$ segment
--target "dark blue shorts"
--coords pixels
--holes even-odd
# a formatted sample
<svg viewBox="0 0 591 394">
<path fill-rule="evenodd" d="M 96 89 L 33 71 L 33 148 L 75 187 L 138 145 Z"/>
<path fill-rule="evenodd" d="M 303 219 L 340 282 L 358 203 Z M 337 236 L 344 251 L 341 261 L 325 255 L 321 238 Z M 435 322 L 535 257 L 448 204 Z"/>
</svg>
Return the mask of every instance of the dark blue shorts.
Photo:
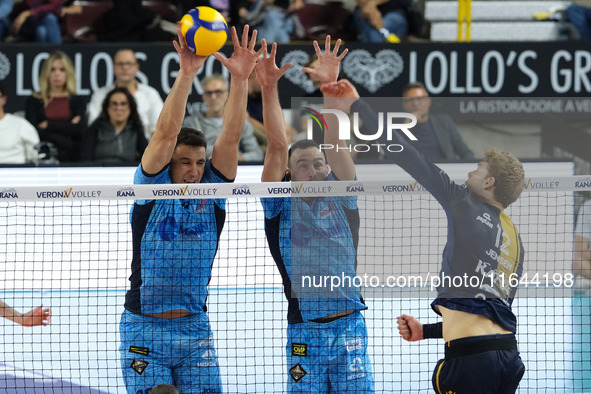
<svg viewBox="0 0 591 394">
<path fill-rule="evenodd" d="M 435 368 L 432 379 L 433 387 L 436 393 L 441 394 L 449 393 L 462 394 L 506 394 L 515 393 L 525 371 L 525 367 L 519 355 L 515 335 L 511 334 L 505 335 L 496 334 L 456 339 L 445 344 L 445 359 L 439 360 Z"/>
</svg>

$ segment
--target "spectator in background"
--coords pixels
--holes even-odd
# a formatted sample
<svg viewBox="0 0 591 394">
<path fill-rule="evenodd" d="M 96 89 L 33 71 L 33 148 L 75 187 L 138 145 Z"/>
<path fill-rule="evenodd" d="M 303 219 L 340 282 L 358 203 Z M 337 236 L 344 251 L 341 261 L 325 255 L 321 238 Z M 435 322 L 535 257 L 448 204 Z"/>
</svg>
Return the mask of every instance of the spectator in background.
<svg viewBox="0 0 591 394">
<path fill-rule="evenodd" d="M 444 160 L 471 159 L 474 158 L 474 154 L 466 145 L 462 139 L 452 119 L 448 115 L 438 114 L 430 114 L 431 99 L 425 87 L 422 83 L 416 82 L 407 85 L 403 90 L 402 104 L 405 111 L 415 115 L 417 119 L 417 124 L 412 130 L 413 134 L 417 137 L 417 141 L 412 142 L 413 146 L 433 162 Z"/>
<path fill-rule="evenodd" d="M 409 34 L 417 36 L 422 36 L 424 19 L 422 13 L 414 2 L 414 0 L 388 0 L 384 1 L 362 0 L 357 0 L 358 6 L 354 13 L 355 23 L 360 34 L 361 40 L 365 42 L 398 42 L 404 37 Z M 391 33 L 396 37 L 392 38 Z"/>
<path fill-rule="evenodd" d="M 573 370 L 574 388 L 576 392 L 591 392 L 591 361 L 590 357 L 591 351 L 591 200 L 587 200 L 579 209 L 575 231 L 575 249 L 573 267 L 575 278 L 573 305 L 573 333 L 575 337 L 573 353 Z"/>
<path fill-rule="evenodd" d="M 242 25 L 246 24 L 257 29 L 258 33 L 257 37 L 259 41 L 264 39 L 268 42 L 289 42 L 291 34 L 293 30 L 293 21 L 289 14 L 300 9 L 304 6 L 303 0 L 242 0 L 236 2 L 231 6 L 238 8 L 239 23 Z"/>
<path fill-rule="evenodd" d="M 127 42 L 144 41 L 148 42 L 161 41 L 169 42 L 176 36 L 167 28 L 166 23 L 162 23 L 162 18 L 151 10 L 143 5 L 141 0 L 118 0 L 113 2 L 113 7 L 106 12 L 101 19 L 102 25 L 98 35 L 99 41 L 123 41 Z"/>
<path fill-rule="evenodd" d="M 103 101 L 101 114 L 86 131 L 81 150 L 81 160 L 98 162 L 104 165 L 138 165 L 148 142 L 144 134 L 144 128 L 137 110 L 137 105 L 133 97 L 126 88 L 117 87 L 108 93 Z"/>
<path fill-rule="evenodd" d="M 88 121 L 90 125 L 99 115 L 102 109 L 102 105 L 107 93 L 117 87 L 125 87 L 133 95 L 137 105 L 137 109 L 143 124 L 146 138 L 150 139 L 156 127 L 157 120 L 163 106 L 163 101 L 157 90 L 148 85 L 140 83 L 136 78 L 140 68 L 133 50 L 125 48 L 117 51 L 114 57 L 114 66 L 115 82 L 99 89 L 92 94 L 88 109 Z"/>
<path fill-rule="evenodd" d="M 565 15 L 566 19 L 572 23 L 575 27 L 579 33 L 581 39 L 585 41 L 591 41 L 591 8 L 586 7 L 576 4 L 570 4 L 565 11 Z"/>
<path fill-rule="evenodd" d="M 35 127 L 26 120 L 18 116 L 6 113 L 4 109 L 7 99 L 5 86 L 0 81 L 0 164 L 23 164 L 36 162 L 37 153 L 35 146 L 39 141 L 39 137 Z"/>
<path fill-rule="evenodd" d="M 13 32 L 19 37 L 27 41 L 35 41 L 39 43 L 53 44 L 58 45 L 62 43 L 62 36 L 60 22 L 60 17 L 68 13 L 81 13 L 81 7 L 77 5 L 64 6 L 64 0 L 25 0 L 25 9 L 16 16 L 13 22 L 12 27 Z"/>
<path fill-rule="evenodd" d="M 77 160 L 81 140 L 85 125 L 85 103 L 82 97 L 76 95 L 76 82 L 75 71 L 71 59 L 63 51 L 57 50 L 51 53 L 48 59 L 44 62 L 39 79 L 40 90 L 27 98 L 25 105 L 25 115 L 27 120 L 36 127 L 41 140 L 55 145 L 58 151 L 58 158 L 60 162 L 69 162 Z"/>
<path fill-rule="evenodd" d="M 202 82 L 203 91 L 202 98 L 207 107 L 205 112 L 200 111 L 191 116 L 186 117 L 183 126 L 193 128 L 202 131 L 205 136 L 207 142 L 206 157 L 211 157 L 216 140 L 223 130 L 222 117 L 227 99 L 228 99 L 229 82 L 222 74 L 215 74 L 206 78 Z M 238 161 L 248 161 L 257 162 L 263 160 L 263 152 L 256 139 L 252 124 L 246 119 L 244 125 L 238 148 Z"/>
<path fill-rule="evenodd" d="M 10 19 L 10 15 L 13 9 L 13 0 L 0 0 L 0 43 L 10 30 L 11 24 Z"/>
</svg>

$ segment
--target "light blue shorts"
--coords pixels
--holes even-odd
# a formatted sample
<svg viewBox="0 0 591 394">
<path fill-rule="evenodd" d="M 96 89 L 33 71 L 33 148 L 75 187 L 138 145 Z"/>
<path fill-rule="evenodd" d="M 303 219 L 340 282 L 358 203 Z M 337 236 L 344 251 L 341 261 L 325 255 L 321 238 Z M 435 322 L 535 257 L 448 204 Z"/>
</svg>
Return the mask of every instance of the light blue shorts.
<svg viewBox="0 0 591 394">
<path fill-rule="evenodd" d="M 367 351 L 368 339 L 366 324 L 363 315 L 358 311 L 347 316 L 328 323 L 307 322 L 288 325 L 287 335 L 288 341 L 286 350 L 287 354 L 287 393 L 354 393 L 358 394 L 374 392 L 374 383 L 371 364 Z"/>
<path fill-rule="evenodd" d="M 120 349 L 121 365 L 128 394 L 147 394 L 157 384 L 171 384 L 176 386 L 181 394 L 190 393 L 222 393 L 222 388 L 219 368 L 214 346 L 213 336 L 207 314 L 199 313 L 179 319 L 163 319 L 140 315 L 124 311 L 121 318 L 120 327 L 121 344 Z"/>
</svg>

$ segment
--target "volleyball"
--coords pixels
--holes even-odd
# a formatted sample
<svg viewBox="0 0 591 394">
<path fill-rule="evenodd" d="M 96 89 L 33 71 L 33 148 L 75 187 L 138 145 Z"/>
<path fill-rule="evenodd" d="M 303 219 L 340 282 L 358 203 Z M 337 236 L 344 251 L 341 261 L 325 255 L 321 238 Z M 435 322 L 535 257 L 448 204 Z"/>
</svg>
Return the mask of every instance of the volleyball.
<svg viewBox="0 0 591 394">
<path fill-rule="evenodd" d="M 189 48 L 199 56 L 207 56 L 213 54 L 221 48 L 227 40 L 228 34 L 228 27 L 224 18 L 218 11 L 210 7 L 204 6 L 200 6 L 192 9 L 181 18 L 181 31 Z"/>
</svg>

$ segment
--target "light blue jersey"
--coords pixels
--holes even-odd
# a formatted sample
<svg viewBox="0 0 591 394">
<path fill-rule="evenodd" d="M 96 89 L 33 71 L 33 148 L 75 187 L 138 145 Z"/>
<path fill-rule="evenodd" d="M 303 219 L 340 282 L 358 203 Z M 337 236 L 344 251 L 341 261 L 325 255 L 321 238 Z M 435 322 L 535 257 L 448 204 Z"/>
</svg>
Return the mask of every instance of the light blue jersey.
<svg viewBox="0 0 591 394">
<path fill-rule="evenodd" d="M 207 286 L 210 280 L 213 261 L 218 247 L 218 242 L 225 220 L 225 199 L 211 199 L 212 196 L 202 196 L 208 199 L 194 199 L 146 200 L 136 201 L 131 212 L 131 221 L 133 236 L 133 254 L 130 290 L 126 294 L 125 308 L 134 313 L 143 314 L 182 309 L 195 313 L 206 311 Z M 135 173 L 134 184 L 172 184 L 168 166 L 157 175 L 147 175 L 140 165 Z M 201 183 L 216 183 L 229 182 L 207 161 Z M 179 194 L 183 193 L 185 186 L 179 185 Z"/>
<path fill-rule="evenodd" d="M 353 285 L 332 287 L 330 281 L 326 287 L 324 278 L 349 276 L 352 284 L 356 273 L 357 249 L 359 225 L 359 215 L 355 196 L 321 197 L 306 199 L 292 196 L 284 198 L 265 198 L 261 199 L 265 214 L 265 229 L 271 252 L 282 276 L 285 293 L 289 303 L 288 314 L 288 323 L 297 323 L 316 319 L 346 311 L 367 309 L 362 300 L 359 288 Z M 332 172 L 326 180 L 336 180 Z"/>
</svg>

